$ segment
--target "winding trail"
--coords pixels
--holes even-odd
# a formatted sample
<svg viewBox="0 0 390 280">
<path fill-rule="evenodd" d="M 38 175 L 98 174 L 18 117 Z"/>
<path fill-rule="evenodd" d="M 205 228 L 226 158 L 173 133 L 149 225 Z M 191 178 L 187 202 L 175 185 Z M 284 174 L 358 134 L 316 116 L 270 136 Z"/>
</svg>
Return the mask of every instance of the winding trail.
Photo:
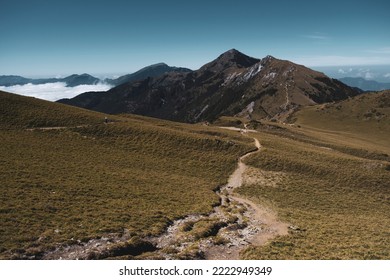
<svg viewBox="0 0 390 280">
<path fill-rule="evenodd" d="M 190 215 L 182 219 L 177 220 L 169 227 L 165 233 L 158 237 L 153 238 L 149 240 L 155 244 L 157 248 L 174 253 L 163 253 L 159 256 L 166 259 L 174 259 L 183 254 L 191 258 L 214 259 L 222 260 L 235 259 L 239 259 L 239 252 L 250 245 L 258 246 L 263 245 L 269 240 L 279 235 L 284 235 L 288 234 L 288 224 L 279 221 L 275 213 L 267 208 L 256 204 L 250 200 L 241 196 L 234 192 L 237 188 L 241 187 L 245 179 L 245 174 L 247 167 L 243 160 L 248 157 L 260 151 L 261 147 L 259 140 L 253 137 L 256 150 L 247 153 L 239 158 L 237 168 L 230 176 L 227 184 L 223 186 L 216 192 L 221 200 L 221 204 L 215 207 L 213 212 L 208 215 Z M 183 227 L 187 225 L 195 225 L 202 222 L 211 220 L 223 222 L 226 225 L 218 229 L 214 236 L 198 239 L 191 236 L 191 229 L 188 233 L 183 231 Z M 257 132 L 253 130 L 243 129 L 232 127 L 222 127 L 220 128 L 238 131 L 244 135 L 250 132 Z"/>
<path fill-rule="evenodd" d="M 279 235 L 284 235 L 288 234 L 288 224 L 282 222 L 278 220 L 276 214 L 271 210 L 257 204 L 246 198 L 242 197 L 233 191 L 242 186 L 245 179 L 245 174 L 247 167 L 243 160 L 248 157 L 260 151 L 261 147 L 259 140 L 257 138 L 253 138 L 257 150 L 248 153 L 239 158 L 238 165 L 235 171 L 231 175 L 225 188 L 228 192 L 228 196 L 230 200 L 242 205 L 247 209 L 245 216 L 249 218 L 248 228 L 251 228 L 250 234 L 245 236 L 244 241 L 255 246 L 260 246 L 265 244 L 269 240 Z M 233 248 L 220 247 L 211 249 L 209 253 L 205 255 L 210 259 L 239 259 L 239 252 L 247 246 L 242 244 Z M 245 130 L 240 130 L 241 134 L 246 134 L 248 130 L 245 125 Z"/>
<path fill-rule="evenodd" d="M 219 188 L 216 193 L 220 198 L 221 203 L 217 206 L 207 215 L 190 215 L 184 218 L 176 220 L 162 235 L 144 238 L 144 240 L 155 245 L 154 256 L 164 259 L 216 259 L 220 260 L 239 259 L 239 253 L 249 245 L 260 246 L 276 236 L 288 234 L 288 224 L 279 221 L 275 213 L 269 209 L 241 196 L 234 191 L 245 183 L 247 167 L 243 160 L 248 157 L 260 151 L 261 146 L 258 138 L 253 138 L 256 149 L 247 153 L 239 158 L 237 168 L 230 176 L 227 184 Z M 86 242 L 77 241 L 75 245 L 61 246 L 50 252 L 45 253 L 41 258 L 46 259 L 86 259 L 104 254 L 115 244 L 126 242 L 132 236 L 127 231 L 122 234 L 110 234 L 102 238 L 90 240 Z M 248 132 L 257 132 L 253 130 L 228 127 L 222 128 L 237 131 L 246 136 Z M 204 226 L 206 224 L 210 227 L 201 235 L 193 229 L 200 225 Z"/>
</svg>

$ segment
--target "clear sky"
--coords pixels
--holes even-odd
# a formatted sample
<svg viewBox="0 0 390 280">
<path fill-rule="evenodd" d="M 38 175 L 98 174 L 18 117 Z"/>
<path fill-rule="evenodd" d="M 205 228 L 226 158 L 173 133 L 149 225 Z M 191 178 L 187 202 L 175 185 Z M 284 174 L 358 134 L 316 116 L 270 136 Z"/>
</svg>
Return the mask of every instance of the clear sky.
<svg viewBox="0 0 390 280">
<path fill-rule="evenodd" d="M 390 64 L 390 2 L 386 0 L 354 1 L 333 0 L 321 1 L 278 0 L 194 1 L 153 0 L 133 1 L 112 0 L 108 1 L 58 0 L 0 0 L 0 75 L 15 74 L 29 77 L 40 76 L 52 76 L 79 73 L 101 74 L 106 73 L 130 73 L 150 64 L 161 62 L 174 66 L 180 66 L 196 69 L 213 59 L 226 50 L 235 48 L 250 56 L 261 58 L 269 54 L 279 58 L 310 66 Z"/>
</svg>

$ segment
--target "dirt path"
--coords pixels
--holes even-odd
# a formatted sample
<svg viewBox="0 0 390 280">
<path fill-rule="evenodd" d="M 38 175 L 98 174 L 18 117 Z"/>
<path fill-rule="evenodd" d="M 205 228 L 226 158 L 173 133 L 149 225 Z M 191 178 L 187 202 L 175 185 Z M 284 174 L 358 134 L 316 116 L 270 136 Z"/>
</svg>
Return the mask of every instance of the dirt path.
<svg viewBox="0 0 390 280">
<path fill-rule="evenodd" d="M 49 130 L 60 130 L 72 128 L 78 128 L 87 127 L 90 125 L 79 125 L 77 126 L 73 126 L 67 127 L 69 126 L 55 127 L 38 127 L 26 129 L 26 131 L 33 131 L 40 130 L 44 131 Z"/>
<path fill-rule="evenodd" d="M 239 252 L 249 244 L 257 246 L 264 245 L 269 240 L 279 235 L 284 235 L 288 234 L 288 224 L 279 221 L 275 213 L 269 209 L 256 204 L 249 200 L 240 196 L 234 192 L 235 189 L 241 187 L 245 178 L 245 174 L 247 167 L 243 161 L 247 157 L 260 151 L 261 146 L 257 138 L 253 138 L 256 146 L 257 150 L 246 154 L 239 159 L 237 168 L 229 178 L 227 186 L 225 187 L 228 193 L 227 195 L 230 200 L 242 205 L 246 208 L 246 212 L 244 214 L 248 219 L 247 227 L 250 229 L 246 235 L 239 234 L 239 236 L 243 236 L 241 243 L 235 247 L 225 246 L 219 246 L 215 248 L 211 248 L 206 254 L 207 259 L 239 259 Z M 241 132 L 246 134 L 246 131 Z"/>
<path fill-rule="evenodd" d="M 227 184 L 221 187 L 217 194 L 221 199 L 221 205 L 217 206 L 211 214 L 207 215 L 191 215 L 183 219 L 178 220 L 171 226 L 167 230 L 164 234 L 151 240 L 161 252 L 166 251 L 159 256 L 166 259 L 185 258 L 193 258 L 216 259 L 220 260 L 229 259 L 239 259 L 239 252 L 249 245 L 259 246 L 264 244 L 269 240 L 279 235 L 284 235 L 288 233 L 288 225 L 278 220 L 276 214 L 270 210 L 236 194 L 234 190 L 242 185 L 246 175 L 247 167 L 243 161 L 247 157 L 260 151 L 261 146 L 257 138 L 253 138 L 256 150 L 248 153 L 240 158 L 236 169 L 230 176 Z M 196 225 L 210 221 L 215 224 L 224 223 L 222 227 L 216 229 L 213 235 L 199 238 L 195 237 L 191 234 Z M 248 130 L 230 127 L 223 128 L 233 130 L 246 134 Z M 186 227 L 191 229 L 184 230 Z"/>
<path fill-rule="evenodd" d="M 215 207 L 209 215 L 190 215 L 182 219 L 176 220 L 164 233 L 159 236 L 144 238 L 144 241 L 151 243 L 155 247 L 154 258 L 171 259 L 239 259 L 239 252 L 250 245 L 261 246 L 269 240 L 279 235 L 284 235 L 288 233 L 288 225 L 278 220 L 276 214 L 271 210 L 235 193 L 235 189 L 240 188 L 249 177 L 248 168 L 242 160 L 260 151 L 261 146 L 257 138 L 253 138 L 256 150 L 248 153 L 239 158 L 237 168 L 228 179 L 228 183 L 220 188 L 216 193 L 220 198 L 221 204 Z M 113 234 L 97 239 L 93 239 L 86 242 L 77 241 L 77 244 L 59 247 L 54 251 L 45 253 L 42 259 L 87 259 L 92 257 L 106 254 L 114 244 L 125 243 L 131 237 L 127 232 L 121 235 Z M 250 130 L 234 128 L 224 128 L 238 131 L 244 135 Z M 255 178 L 255 183 L 261 182 Z"/>
</svg>

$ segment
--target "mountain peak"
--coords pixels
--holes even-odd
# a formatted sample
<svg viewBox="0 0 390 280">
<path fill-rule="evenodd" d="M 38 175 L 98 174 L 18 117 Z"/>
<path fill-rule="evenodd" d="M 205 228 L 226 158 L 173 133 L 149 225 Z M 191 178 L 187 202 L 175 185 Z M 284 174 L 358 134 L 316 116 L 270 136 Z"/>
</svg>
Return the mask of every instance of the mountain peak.
<svg viewBox="0 0 390 280">
<path fill-rule="evenodd" d="M 242 67 L 249 67 L 258 62 L 260 60 L 252 57 L 250 57 L 242 53 L 235 49 L 231 49 L 220 55 L 217 59 L 218 60 L 234 62 L 235 63 Z"/>
<path fill-rule="evenodd" d="M 201 69 L 207 69 L 211 71 L 216 72 L 222 71 L 228 68 L 234 67 L 239 68 L 246 68 L 251 66 L 255 64 L 261 60 L 251 57 L 250 57 L 242 53 L 235 49 L 230 49 L 219 56 L 218 58 L 211 62 L 203 66 Z"/>
<path fill-rule="evenodd" d="M 66 77 L 63 79 L 72 78 L 83 78 L 94 77 L 89 74 L 85 73 L 82 74 L 73 74 Z"/>
<path fill-rule="evenodd" d="M 159 63 L 153 64 L 145 67 L 141 69 L 136 72 L 122 76 L 116 79 L 106 79 L 105 81 L 110 84 L 117 86 L 125 83 L 132 82 L 145 79 L 149 77 L 158 77 L 158 76 L 172 72 L 180 72 L 182 73 L 191 72 L 191 70 L 186 68 L 176 67 L 167 65 L 166 63 L 161 62 Z"/>
<path fill-rule="evenodd" d="M 240 52 L 236 49 L 233 48 L 229 50 L 220 55 L 221 56 L 231 56 L 244 55 L 244 54 Z"/>
<path fill-rule="evenodd" d="M 265 60 L 272 60 L 276 58 L 270 55 L 267 55 L 267 56 L 262 59 Z"/>
<path fill-rule="evenodd" d="M 156 63 L 146 67 L 144 68 L 150 67 L 148 68 L 159 67 L 163 67 L 161 66 L 165 67 L 169 67 L 168 66 L 166 63 L 162 62 L 158 63 Z"/>
</svg>

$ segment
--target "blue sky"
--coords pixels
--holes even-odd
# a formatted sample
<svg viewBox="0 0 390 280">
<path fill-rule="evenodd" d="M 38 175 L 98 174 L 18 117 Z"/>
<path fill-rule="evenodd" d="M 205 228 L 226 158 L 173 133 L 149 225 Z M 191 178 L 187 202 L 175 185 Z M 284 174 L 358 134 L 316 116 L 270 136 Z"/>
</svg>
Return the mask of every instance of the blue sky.
<svg viewBox="0 0 390 280">
<path fill-rule="evenodd" d="M 324 1 L 258 1 L 245 0 L 235 1 L 171 1 L 128 1 L 112 0 L 108 1 L 38 0 L 33 1 L 7 0 L 0 0 L 0 75 L 13 74 L 31 77 L 64 75 L 76 73 L 105 74 L 130 73 L 148 65 L 159 62 L 196 69 L 213 59 L 226 50 L 235 48 L 250 56 L 261 58 L 269 54 L 279 58 L 310 66 L 373 65 L 390 65 L 390 4 L 389 0 L 353 1 L 332 0 Z"/>
</svg>

